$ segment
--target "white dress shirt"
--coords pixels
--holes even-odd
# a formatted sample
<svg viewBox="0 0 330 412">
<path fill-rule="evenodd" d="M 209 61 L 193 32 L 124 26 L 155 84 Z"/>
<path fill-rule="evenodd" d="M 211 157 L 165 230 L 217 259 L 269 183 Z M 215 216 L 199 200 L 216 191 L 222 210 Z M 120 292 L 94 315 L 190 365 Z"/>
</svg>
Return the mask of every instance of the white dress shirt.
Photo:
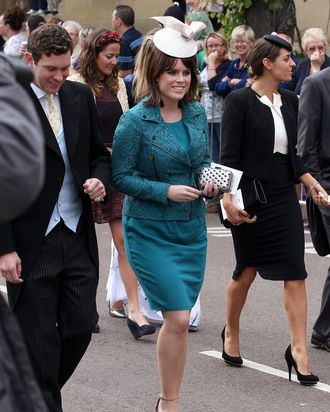
<svg viewBox="0 0 330 412">
<path fill-rule="evenodd" d="M 267 106 L 270 107 L 271 111 L 274 121 L 275 134 L 274 139 L 274 144 L 273 153 L 280 152 L 278 153 L 287 154 L 288 152 L 288 139 L 284 121 L 282 113 L 280 109 L 282 105 L 282 100 L 280 94 L 273 93 L 273 102 L 271 102 L 269 98 L 265 95 L 259 98 L 260 101 Z"/>
</svg>

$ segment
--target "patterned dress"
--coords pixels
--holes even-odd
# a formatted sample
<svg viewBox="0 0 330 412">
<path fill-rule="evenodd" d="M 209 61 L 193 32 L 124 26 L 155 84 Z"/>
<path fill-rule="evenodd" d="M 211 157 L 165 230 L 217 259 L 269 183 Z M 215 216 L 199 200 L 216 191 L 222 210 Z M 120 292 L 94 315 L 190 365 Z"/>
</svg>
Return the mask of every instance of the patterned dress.
<svg viewBox="0 0 330 412">
<path fill-rule="evenodd" d="M 96 98 L 96 104 L 100 122 L 101 130 L 104 142 L 110 151 L 111 150 L 114 133 L 120 118 L 123 112 L 118 98 L 111 93 L 106 87 L 103 87 L 101 96 Z M 94 221 L 97 223 L 106 223 L 122 217 L 122 211 L 124 198 L 124 194 L 117 192 L 110 188 L 106 204 L 103 204 L 92 202 L 92 209 Z"/>
<path fill-rule="evenodd" d="M 128 110 L 128 102 L 125 83 L 120 77 L 119 80 L 119 89 L 116 96 L 111 93 L 107 87 L 103 87 L 102 94 L 95 99 L 99 116 L 101 132 L 106 146 L 111 152 L 113 137 L 114 133 L 122 113 Z M 121 218 L 124 198 L 123 194 L 114 191 L 111 187 L 108 193 L 108 199 L 107 203 L 103 205 L 92 201 L 92 209 L 94 221 L 97 223 L 105 223 L 110 222 L 117 218 Z M 86 82 L 78 72 L 67 79 L 71 81 L 77 81 L 86 84 Z"/>
</svg>

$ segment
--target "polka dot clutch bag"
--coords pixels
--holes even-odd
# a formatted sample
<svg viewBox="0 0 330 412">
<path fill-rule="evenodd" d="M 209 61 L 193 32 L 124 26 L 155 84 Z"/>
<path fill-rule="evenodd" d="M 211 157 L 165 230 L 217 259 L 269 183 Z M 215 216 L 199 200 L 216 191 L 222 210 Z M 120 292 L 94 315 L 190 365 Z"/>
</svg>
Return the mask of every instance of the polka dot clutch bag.
<svg viewBox="0 0 330 412">
<path fill-rule="evenodd" d="M 200 190 L 203 190 L 207 182 L 213 182 L 217 184 L 219 192 L 229 192 L 230 190 L 233 177 L 233 173 L 226 169 L 219 167 L 205 167 L 201 169 L 198 180 L 198 186 Z"/>
</svg>

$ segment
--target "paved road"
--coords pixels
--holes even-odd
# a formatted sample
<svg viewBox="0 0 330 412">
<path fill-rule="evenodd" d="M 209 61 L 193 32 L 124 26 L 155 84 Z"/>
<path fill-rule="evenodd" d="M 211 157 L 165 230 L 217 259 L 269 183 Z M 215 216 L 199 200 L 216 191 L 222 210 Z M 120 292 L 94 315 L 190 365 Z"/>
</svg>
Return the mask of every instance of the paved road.
<svg viewBox="0 0 330 412">
<path fill-rule="evenodd" d="M 322 383 L 313 388 L 303 387 L 297 382 L 288 382 L 284 353 L 289 340 L 286 316 L 283 306 L 282 282 L 265 281 L 258 277 L 250 292 L 241 323 L 241 350 L 246 366 L 240 369 L 230 368 L 219 358 L 222 349 L 220 334 L 225 318 L 224 306 L 226 286 L 234 264 L 233 250 L 230 232 L 221 227 L 215 214 L 207 214 L 209 239 L 208 263 L 205 282 L 202 292 L 202 318 L 198 332 L 190 335 L 190 347 L 180 403 L 182 412 L 275 412 L 279 411 L 292 412 L 330 412 L 330 353 L 310 348 L 310 360 L 313 372 L 319 375 Z M 104 301 L 110 251 L 110 235 L 106 225 L 99 225 L 97 229 L 100 247 L 101 273 L 98 297 L 101 333 L 93 336 L 92 343 L 73 377 L 63 390 L 64 412 L 71 412 L 147 412 L 152 411 L 159 392 L 157 374 L 155 349 L 156 335 L 136 342 L 130 335 L 124 320 L 110 318 Z M 330 263 L 330 259 L 317 257 L 311 246 L 307 232 L 306 264 L 309 275 L 307 282 L 309 299 L 308 336 L 318 311 L 325 274 Z"/>
</svg>

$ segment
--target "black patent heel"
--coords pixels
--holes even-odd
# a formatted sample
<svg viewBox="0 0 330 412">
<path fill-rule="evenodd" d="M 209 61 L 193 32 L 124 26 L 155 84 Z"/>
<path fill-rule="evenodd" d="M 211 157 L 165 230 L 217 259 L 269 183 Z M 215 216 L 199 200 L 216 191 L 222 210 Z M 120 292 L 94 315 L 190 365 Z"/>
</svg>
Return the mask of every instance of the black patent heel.
<svg viewBox="0 0 330 412">
<path fill-rule="evenodd" d="M 316 384 L 319 380 L 319 378 L 315 375 L 314 374 L 304 375 L 299 372 L 297 368 L 297 364 L 293 357 L 291 349 L 291 345 L 289 345 L 285 352 L 285 358 L 287 363 L 289 376 L 289 381 L 291 381 L 291 374 L 292 368 L 293 366 L 296 372 L 298 381 L 303 385 L 312 385 Z"/>
<path fill-rule="evenodd" d="M 243 362 L 241 356 L 236 356 L 236 357 L 228 355 L 225 351 L 225 333 L 226 325 L 225 325 L 222 331 L 221 336 L 223 342 L 223 346 L 222 357 L 224 359 L 225 363 L 231 366 L 239 367 L 242 366 Z"/>
<path fill-rule="evenodd" d="M 291 377 L 292 367 L 293 366 L 291 362 L 290 364 L 290 362 L 286 357 L 287 367 L 288 367 L 289 381 L 291 381 Z"/>
</svg>

